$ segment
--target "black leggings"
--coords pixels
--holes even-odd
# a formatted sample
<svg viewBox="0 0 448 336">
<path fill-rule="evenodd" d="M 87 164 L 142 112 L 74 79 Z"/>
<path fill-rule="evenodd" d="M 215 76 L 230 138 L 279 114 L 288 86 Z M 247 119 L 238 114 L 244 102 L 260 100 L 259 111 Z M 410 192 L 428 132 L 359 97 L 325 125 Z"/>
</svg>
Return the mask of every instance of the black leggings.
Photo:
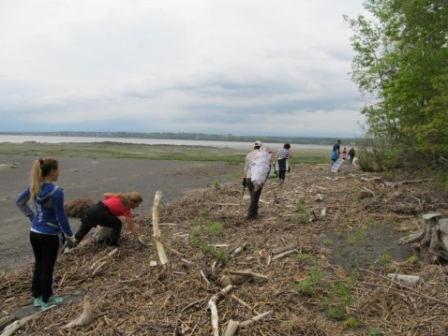
<svg viewBox="0 0 448 336">
<path fill-rule="evenodd" d="M 80 242 L 90 230 L 98 225 L 112 228 L 111 238 L 109 244 L 117 246 L 120 238 L 122 223 L 120 219 L 112 215 L 107 207 L 101 201 L 88 209 L 83 217 L 82 216 L 80 229 L 76 232 L 75 237 L 78 242 Z"/>
<path fill-rule="evenodd" d="M 49 298 L 53 295 L 52 287 L 54 267 L 56 262 L 59 248 L 59 235 L 51 235 L 38 233 L 30 231 L 30 240 L 33 250 L 35 258 L 35 263 L 32 284 L 32 294 L 34 298 L 42 297 L 42 302 L 47 302 Z"/>
</svg>

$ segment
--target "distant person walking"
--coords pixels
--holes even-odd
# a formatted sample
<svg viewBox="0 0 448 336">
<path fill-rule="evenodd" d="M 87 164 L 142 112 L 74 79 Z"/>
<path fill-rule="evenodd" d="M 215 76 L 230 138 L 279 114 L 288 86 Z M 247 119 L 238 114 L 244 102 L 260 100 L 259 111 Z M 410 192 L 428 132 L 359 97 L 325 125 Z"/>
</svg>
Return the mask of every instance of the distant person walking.
<svg viewBox="0 0 448 336">
<path fill-rule="evenodd" d="M 34 306 L 44 309 L 54 305 L 60 305 L 63 301 L 62 297 L 53 296 L 53 291 L 52 289 L 54 268 L 58 254 L 60 242 L 60 236 L 63 232 L 68 247 L 74 247 L 75 241 L 69 222 L 64 209 L 64 194 L 62 189 L 54 184 L 57 180 L 59 175 L 58 164 L 57 160 L 50 158 L 35 160 L 32 166 L 30 177 L 30 186 L 24 190 L 15 203 L 28 219 L 29 218 L 31 222 L 30 239 L 35 259 L 34 270 L 32 284 L 32 294 L 34 298 Z M 31 209 L 27 202 L 33 202 L 34 206 L 34 210 Z"/>
<path fill-rule="evenodd" d="M 334 144 L 331 157 L 331 159 L 334 163 L 339 158 L 340 154 L 340 148 L 341 140 L 336 140 L 338 141 Z"/>
<path fill-rule="evenodd" d="M 259 201 L 264 184 L 265 183 L 269 173 L 271 155 L 266 147 L 261 148 L 263 145 L 261 141 L 256 141 L 254 144 L 254 150 L 246 155 L 243 176 L 243 186 L 248 187 L 250 195 L 250 202 L 248 212 L 246 218 L 250 220 L 256 219 L 258 215 Z"/>
<path fill-rule="evenodd" d="M 287 143 L 277 152 L 276 159 L 278 168 L 277 171 L 278 171 L 279 183 L 280 186 L 284 184 L 286 173 L 289 167 L 288 166 L 288 161 L 291 157 L 290 150 L 291 147 L 289 143 Z"/>
<path fill-rule="evenodd" d="M 353 164 L 353 162 L 355 158 L 355 149 L 353 148 L 352 147 L 349 151 L 349 159 L 351 164 Z"/>
<path fill-rule="evenodd" d="M 347 158 L 347 151 L 345 147 L 344 148 L 342 152 L 341 158 L 344 160 L 348 159 Z"/>
</svg>

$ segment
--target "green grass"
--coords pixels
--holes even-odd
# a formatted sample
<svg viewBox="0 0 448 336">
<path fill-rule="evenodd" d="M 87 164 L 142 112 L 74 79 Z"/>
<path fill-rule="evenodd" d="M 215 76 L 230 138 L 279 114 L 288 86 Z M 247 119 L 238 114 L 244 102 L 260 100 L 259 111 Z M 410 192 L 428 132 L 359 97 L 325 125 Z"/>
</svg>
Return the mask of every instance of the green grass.
<svg viewBox="0 0 448 336">
<path fill-rule="evenodd" d="M 75 157 L 98 158 L 138 159 L 155 160 L 199 161 L 224 162 L 234 164 L 242 164 L 248 152 L 235 149 L 227 148 L 218 148 L 202 146 L 151 145 L 109 142 L 93 143 L 69 143 L 55 144 L 31 142 L 21 143 L 22 144 L 10 143 L 0 143 L 0 152 L 4 155 L 18 155 L 52 157 Z M 325 163 L 329 163 L 328 151 L 320 149 L 296 149 L 292 151 L 295 158 L 291 159 L 291 164 L 306 163 L 312 164 Z"/>
<path fill-rule="evenodd" d="M 346 307 L 354 302 L 355 300 L 352 294 L 354 285 L 357 279 L 357 274 L 352 274 L 350 278 L 346 278 L 328 281 L 326 278 L 325 272 L 317 266 L 313 266 L 310 270 L 309 276 L 305 279 L 299 282 L 293 282 L 290 284 L 291 290 L 310 296 L 316 299 L 316 300 L 325 312 L 327 317 L 334 320 L 343 320 L 351 317 L 347 315 L 347 311 Z"/>
<path fill-rule="evenodd" d="M 303 199 L 299 201 L 299 202 L 296 206 L 296 210 L 294 215 L 292 216 L 292 220 L 298 222 L 302 224 L 306 224 L 309 223 L 310 217 L 311 216 L 309 208 L 306 205 Z"/>
<path fill-rule="evenodd" d="M 213 246 L 213 244 L 217 242 L 218 236 L 224 231 L 224 227 L 222 223 L 215 221 L 211 220 L 208 212 L 204 211 L 199 211 L 199 217 L 192 220 L 193 227 L 190 234 L 190 241 L 192 245 L 201 248 L 205 253 L 209 253 L 215 258 L 221 261 L 225 261 L 228 257 L 228 252 L 222 249 Z"/>
</svg>

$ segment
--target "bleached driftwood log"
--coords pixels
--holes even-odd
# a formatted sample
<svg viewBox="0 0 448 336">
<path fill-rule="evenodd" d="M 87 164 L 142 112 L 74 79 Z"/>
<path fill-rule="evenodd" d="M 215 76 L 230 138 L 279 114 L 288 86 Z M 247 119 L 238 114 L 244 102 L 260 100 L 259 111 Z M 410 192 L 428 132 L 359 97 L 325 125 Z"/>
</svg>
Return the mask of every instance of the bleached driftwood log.
<svg viewBox="0 0 448 336">
<path fill-rule="evenodd" d="M 285 252 L 285 251 L 294 250 L 297 248 L 297 244 L 293 243 L 294 244 L 291 244 L 275 248 L 271 250 L 272 255 L 276 255 Z"/>
<path fill-rule="evenodd" d="M 64 326 L 63 328 L 70 328 L 80 326 L 85 326 L 89 324 L 93 321 L 94 318 L 93 307 L 91 300 L 91 299 L 87 294 L 84 298 L 84 305 L 82 314 L 75 319 Z"/>
<path fill-rule="evenodd" d="M 387 277 L 393 280 L 398 283 L 400 283 L 408 287 L 415 287 L 418 283 L 420 280 L 420 276 L 413 275 L 409 275 L 394 273 L 390 273 L 386 275 L 388 276 Z"/>
<path fill-rule="evenodd" d="M 11 323 L 17 319 L 16 317 L 11 315 L 7 315 L 0 318 L 0 330 L 3 330 L 6 326 L 7 325 Z"/>
<path fill-rule="evenodd" d="M 235 321 L 231 319 L 232 320 L 229 320 L 227 327 L 225 331 L 224 336 L 231 336 L 236 335 L 237 332 L 239 328 L 239 322 Z"/>
<path fill-rule="evenodd" d="M 245 328 L 253 324 L 254 323 L 259 321 L 265 317 L 272 313 L 272 311 L 268 311 L 268 312 L 263 313 L 256 316 L 248 320 L 244 321 L 240 323 L 236 321 L 230 320 L 226 330 L 224 336 L 231 336 L 236 335 L 237 331 L 241 328 Z"/>
<path fill-rule="evenodd" d="M 0 336 L 8 336 L 12 335 L 19 329 L 23 326 L 29 321 L 37 317 L 44 312 L 55 307 L 56 306 L 51 306 L 43 310 L 41 310 L 31 315 L 22 318 L 13 322 L 5 327 L 1 335 Z"/>
<path fill-rule="evenodd" d="M 421 259 L 430 263 L 435 263 L 441 260 L 448 261 L 448 218 L 442 218 L 442 215 L 438 213 L 429 213 L 423 215 L 424 224 L 424 228 L 422 232 L 410 235 L 399 240 L 399 244 L 406 244 L 413 243 L 420 252 Z"/>
<path fill-rule="evenodd" d="M 165 251 L 163 244 L 160 240 L 161 238 L 161 234 L 159 226 L 159 206 L 160 200 L 162 196 L 162 192 L 161 191 L 157 191 L 155 195 L 154 203 L 152 212 L 153 230 L 153 234 L 156 247 L 158 253 L 159 259 L 161 265 L 164 265 L 168 263 L 168 258 Z"/>
<path fill-rule="evenodd" d="M 92 277 L 96 275 L 105 264 L 112 260 L 112 256 L 113 256 L 118 252 L 118 248 L 116 248 L 110 252 L 105 256 L 101 258 L 96 261 L 90 266 L 90 270 L 92 271 L 91 275 Z"/>
<path fill-rule="evenodd" d="M 217 302 L 230 292 L 234 287 L 233 285 L 228 285 L 227 287 L 223 288 L 220 292 L 216 294 L 211 297 L 208 303 L 208 308 L 209 308 L 211 312 L 212 332 L 214 336 L 219 336 L 219 320 L 217 306 Z"/>
</svg>

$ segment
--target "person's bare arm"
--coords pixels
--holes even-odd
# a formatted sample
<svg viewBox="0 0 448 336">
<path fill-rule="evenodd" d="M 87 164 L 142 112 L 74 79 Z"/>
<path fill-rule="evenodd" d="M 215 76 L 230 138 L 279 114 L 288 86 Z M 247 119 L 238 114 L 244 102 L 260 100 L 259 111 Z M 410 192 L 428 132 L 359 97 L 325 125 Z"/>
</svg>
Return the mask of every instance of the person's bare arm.
<svg viewBox="0 0 448 336">
<path fill-rule="evenodd" d="M 138 232 L 136 227 L 133 222 L 132 217 L 126 217 L 126 219 L 127 225 L 129 229 L 132 233 L 136 239 L 139 239 L 140 235 Z"/>
</svg>

